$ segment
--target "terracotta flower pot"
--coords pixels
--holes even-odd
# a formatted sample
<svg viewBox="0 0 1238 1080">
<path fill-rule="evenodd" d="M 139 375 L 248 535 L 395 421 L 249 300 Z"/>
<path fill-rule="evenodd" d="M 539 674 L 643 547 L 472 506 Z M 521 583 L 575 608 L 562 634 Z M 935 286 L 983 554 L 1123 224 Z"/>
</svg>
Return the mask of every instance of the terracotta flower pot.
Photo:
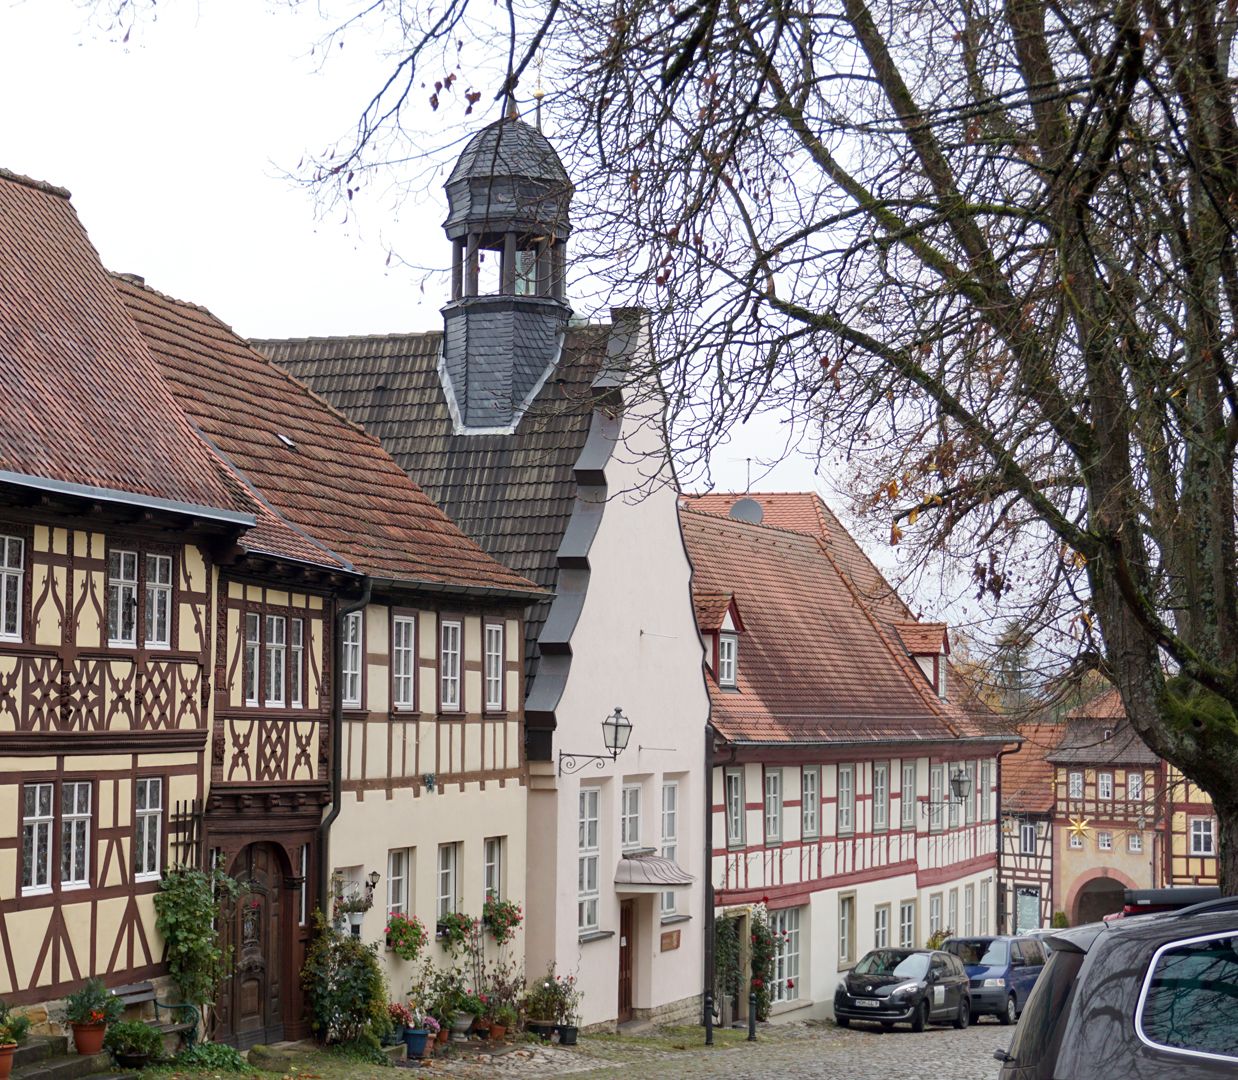
<svg viewBox="0 0 1238 1080">
<path fill-rule="evenodd" d="M 505 1037 L 507 1030 L 505 1025 L 497 1023 L 492 1023 L 489 1034 L 492 1041 L 500 1041 Z"/>
<path fill-rule="evenodd" d="M 440 1029 L 437 1036 L 437 1042 L 443 1044 L 447 1042 L 450 1036 L 450 1029 L 447 1025 L 443 1025 Z"/>
<path fill-rule="evenodd" d="M 83 1024 L 74 1022 L 72 1025 L 75 1050 L 80 1055 L 91 1055 L 101 1053 L 106 1029 L 106 1023 Z"/>
<path fill-rule="evenodd" d="M 8 1080 L 11 1074 L 13 1067 L 13 1056 L 17 1047 L 17 1042 L 0 1045 L 0 1080 Z"/>
</svg>

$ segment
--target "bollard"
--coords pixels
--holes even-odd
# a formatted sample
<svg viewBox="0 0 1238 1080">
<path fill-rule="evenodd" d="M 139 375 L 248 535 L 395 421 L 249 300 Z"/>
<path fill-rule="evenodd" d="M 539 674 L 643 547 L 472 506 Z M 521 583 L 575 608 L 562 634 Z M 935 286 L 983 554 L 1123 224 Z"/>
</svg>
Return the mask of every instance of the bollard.
<svg viewBox="0 0 1238 1080">
<path fill-rule="evenodd" d="M 713 1021 L 713 997 L 711 993 L 705 994 L 705 1046 L 711 1046 L 714 1044 Z"/>
<path fill-rule="evenodd" d="M 750 992 L 749 999 L 748 1034 L 747 1041 L 756 1041 L 757 997 L 755 990 Z"/>
</svg>

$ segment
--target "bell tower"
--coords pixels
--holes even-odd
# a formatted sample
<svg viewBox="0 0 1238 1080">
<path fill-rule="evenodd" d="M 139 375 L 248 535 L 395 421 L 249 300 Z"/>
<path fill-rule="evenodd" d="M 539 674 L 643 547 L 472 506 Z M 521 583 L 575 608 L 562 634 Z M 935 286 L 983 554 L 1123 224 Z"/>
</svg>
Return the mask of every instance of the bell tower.
<svg viewBox="0 0 1238 1080">
<path fill-rule="evenodd" d="M 445 326 L 439 373 L 459 431 L 512 431 L 558 359 L 571 310 L 565 300 L 565 246 L 571 227 L 568 214 L 573 187 L 558 155 L 541 132 L 511 115 L 484 128 L 467 143 L 445 185 L 450 210 L 444 228 L 453 246 L 451 302 L 442 310 Z"/>
</svg>

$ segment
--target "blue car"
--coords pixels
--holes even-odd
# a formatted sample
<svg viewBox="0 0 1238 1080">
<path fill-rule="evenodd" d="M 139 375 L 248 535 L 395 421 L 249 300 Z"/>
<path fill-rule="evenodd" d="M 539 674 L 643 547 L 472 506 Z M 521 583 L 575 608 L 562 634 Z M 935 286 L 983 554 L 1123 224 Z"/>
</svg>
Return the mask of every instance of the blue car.
<svg viewBox="0 0 1238 1080">
<path fill-rule="evenodd" d="M 985 1014 L 995 1015 L 1000 1023 L 1006 1025 L 1015 1023 L 1046 962 L 1046 956 L 1042 943 L 1032 937 L 979 936 L 973 937 L 951 938 L 942 945 L 942 949 L 958 957 L 963 963 L 970 980 L 972 1019 Z"/>
</svg>

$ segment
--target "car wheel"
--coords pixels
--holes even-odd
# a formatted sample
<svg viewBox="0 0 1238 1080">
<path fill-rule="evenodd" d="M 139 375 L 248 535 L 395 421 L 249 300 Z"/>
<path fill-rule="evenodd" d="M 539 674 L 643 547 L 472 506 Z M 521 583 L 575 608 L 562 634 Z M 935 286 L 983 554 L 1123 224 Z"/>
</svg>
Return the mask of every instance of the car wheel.
<svg viewBox="0 0 1238 1080">
<path fill-rule="evenodd" d="M 961 1030 L 967 1028 L 971 1017 L 970 1003 L 966 998 L 960 1001 L 957 1014 L 953 1021 L 954 1028 Z"/>
<path fill-rule="evenodd" d="M 835 1022 L 838 1027 L 845 1028 L 850 1027 L 851 1022 L 849 1018 L 842 1016 L 836 1016 Z"/>
<path fill-rule="evenodd" d="M 978 1022 L 980 1018 L 980 1014 L 974 1011 L 972 1011 L 970 1015 L 970 1023 L 974 1025 Z"/>
<path fill-rule="evenodd" d="M 911 1027 L 913 1032 L 919 1033 L 924 1031 L 929 1019 L 929 1007 L 927 1001 L 922 1001 L 915 1014 L 911 1022 Z"/>
<path fill-rule="evenodd" d="M 1013 993 L 1008 996 L 1004 1011 L 998 1014 L 999 1023 L 1003 1025 L 1009 1025 L 1015 1023 L 1017 1019 L 1017 1007 L 1015 995 Z"/>
</svg>

